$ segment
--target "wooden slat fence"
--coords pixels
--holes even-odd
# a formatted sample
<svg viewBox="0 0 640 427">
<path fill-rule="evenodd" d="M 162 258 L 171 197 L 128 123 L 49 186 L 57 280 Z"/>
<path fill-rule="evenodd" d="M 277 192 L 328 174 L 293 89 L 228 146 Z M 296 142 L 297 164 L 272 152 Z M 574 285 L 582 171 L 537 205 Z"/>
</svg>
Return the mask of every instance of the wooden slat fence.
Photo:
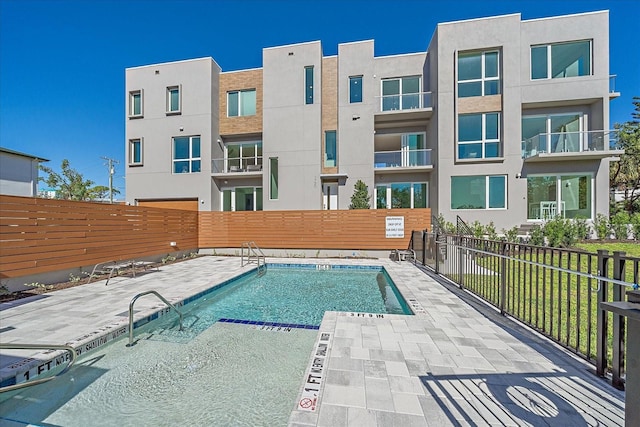
<svg viewBox="0 0 640 427">
<path fill-rule="evenodd" d="M 198 213 L 188 211 L 36 198 L 0 195 L 0 278 L 17 277 L 90 265 L 110 260 L 122 260 L 169 253 L 179 250 L 196 250 L 198 246 Z M 175 248 L 170 246 L 171 241 L 178 243 Z"/>
<path fill-rule="evenodd" d="M 212 212 L 200 212 L 199 221 L 199 248 L 227 248 L 240 247 L 241 243 L 247 241 L 254 241 L 262 248 L 386 250 L 407 248 L 411 235 L 411 231 L 429 229 L 431 217 L 431 209 L 389 209 L 370 210 L 300 211 Z M 403 216 L 405 225 L 404 238 L 386 238 L 386 216 Z"/>
</svg>

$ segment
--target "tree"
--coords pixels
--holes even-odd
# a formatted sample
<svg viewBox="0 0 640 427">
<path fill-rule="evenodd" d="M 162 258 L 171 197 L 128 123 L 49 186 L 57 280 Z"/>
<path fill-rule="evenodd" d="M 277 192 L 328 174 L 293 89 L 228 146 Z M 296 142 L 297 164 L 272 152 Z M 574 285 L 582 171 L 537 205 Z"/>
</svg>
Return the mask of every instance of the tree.
<svg viewBox="0 0 640 427">
<path fill-rule="evenodd" d="M 632 114 L 632 120 L 621 124 L 615 124 L 614 128 L 616 132 L 617 142 L 617 148 L 625 151 L 620 157 L 619 161 L 611 163 L 610 172 L 610 185 L 611 189 L 622 193 L 624 209 L 631 214 L 635 211 L 639 211 L 640 206 L 640 97 L 634 97 L 634 102 L 635 110 Z"/>
<path fill-rule="evenodd" d="M 98 185 L 89 189 L 89 200 L 102 200 L 106 199 L 109 195 L 109 187 L 100 185 Z M 114 195 L 120 194 L 120 191 L 113 187 L 112 191 Z"/>
<path fill-rule="evenodd" d="M 63 159 L 61 165 L 61 173 L 56 172 L 51 168 L 40 164 L 40 169 L 49 175 L 46 179 L 41 176 L 40 180 L 46 183 L 48 186 L 57 190 L 56 197 L 60 199 L 75 200 L 91 200 L 91 186 L 95 183 L 90 180 L 85 180 L 81 173 L 70 167 L 68 159 Z"/>
<path fill-rule="evenodd" d="M 368 192 L 368 188 L 366 184 L 362 180 L 358 180 L 355 184 L 354 188 L 354 192 L 351 198 L 351 203 L 348 209 L 370 209 L 370 196 Z"/>
</svg>

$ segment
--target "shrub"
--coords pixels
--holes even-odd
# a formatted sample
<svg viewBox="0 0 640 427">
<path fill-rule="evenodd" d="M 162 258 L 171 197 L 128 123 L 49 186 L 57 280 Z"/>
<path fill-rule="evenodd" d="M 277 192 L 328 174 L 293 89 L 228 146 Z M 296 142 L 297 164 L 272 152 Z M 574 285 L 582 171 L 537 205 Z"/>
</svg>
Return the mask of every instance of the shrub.
<svg viewBox="0 0 640 427">
<path fill-rule="evenodd" d="M 589 239 L 591 232 L 590 226 L 585 218 L 577 218 L 573 220 L 576 230 L 577 240 L 584 240 Z"/>
<path fill-rule="evenodd" d="M 605 215 L 601 214 L 597 214 L 596 218 L 594 221 L 594 225 L 597 238 L 603 240 L 609 238 L 610 234 L 610 228 L 609 219 Z"/>
<path fill-rule="evenodd" d="M 498 240 L 498 237 L 494 223 L 492 221 L 486 226 L 485 227 L 484 234 L 486 235 L 489 240 Z"/>
<path fill-rule="evenodd" d="M 507 242 L 516 243 L 518 238 L 518 226 L 515 226 L 508 230 L 502 229 L 505 239 Z"/>
<path fill-rule="evenodd" d="M 470 226 L 471 230 L 474 237 L 477 238 L 482 238 L 484 235 L 485 227 L 477 220 L 470 224 Z"/>
<path fill-rule="evenodd" d="M 543 230 L 543 228 L 538 226 L 539 227 L 536 227 L 532 228 L 530 236 L 530 243 L 533 245 L 540 246 L 544 246 L 545 242 L 545 238 Z"/>
<path fill-rule="evenodd" d="M 628 224 L 630 223 L 630 219 L 629 214 L 625 211 L 620 211 L 614 215 L 611 219 L 610 224 L 616 239 L 625 240 L 628 238 Z"/>
<path fill-rule="evenodd" d="M 636 213 L 631 217 L 631 221 L 634 237 L 636 240 L 640 240 L 640 213 Z"/>
</svg>

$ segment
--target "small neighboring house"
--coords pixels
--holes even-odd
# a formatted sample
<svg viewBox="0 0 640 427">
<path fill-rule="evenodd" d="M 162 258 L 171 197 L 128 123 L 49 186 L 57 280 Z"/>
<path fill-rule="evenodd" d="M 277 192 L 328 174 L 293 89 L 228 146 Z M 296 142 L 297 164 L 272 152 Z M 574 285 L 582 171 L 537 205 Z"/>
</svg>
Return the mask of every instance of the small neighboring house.
<svg viewBox="0 0 640 427">
<path fill-rule="evenodd" d="M 46 162 L 50 160 L 20 152 L 0 147 L 0 194 L 20 196 L 35 197 L 38 195 L 38 179 L 39 163 Z"/>
</svg>

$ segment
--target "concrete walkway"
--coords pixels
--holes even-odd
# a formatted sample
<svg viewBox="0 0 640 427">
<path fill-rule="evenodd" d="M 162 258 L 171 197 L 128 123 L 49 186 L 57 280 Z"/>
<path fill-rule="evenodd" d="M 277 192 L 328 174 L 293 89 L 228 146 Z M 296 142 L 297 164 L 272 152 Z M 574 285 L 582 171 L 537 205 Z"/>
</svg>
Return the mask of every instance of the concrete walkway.
<svg viewBox="0 0 640 427">
<path fill-rule="evenodd" d="M 277 259 L 269 258 L 267 262 L 375 265 L 383 265 L 415 312 L 415 316 L 386 315 L 370 317 L 361 313 L 327 312 L 318 334 L 318 345 L 310 356 L 307 372 L 311 373 L 322 349 L 322 364 L 313 411 L 300 406 L 309 377 L 302 378 L 298 402 L 293 402 L 289 425 L 350 426 L 543 425 L 559 426 L 624 425 L 624 394 L 590 373 L 591 366 L 568 355 L 552 344 L 505 318 L 467 294 L 440 282 L 408 262 L 396 263 L 389 260 L 299 259 Z M 69 342 L 79 349 L 105 341 L 99 336 L 119 336 L 128 320 L 128 303 L 135 294 L 150 289 L 157 290 L 174 303 L 253 268 L 241 268 L 239 258 L 209 256 L 163 267 L 136 278 L 118 277 L 105 286 L 103 281 L 55 292 L 0 306 L 0 341 L 4 343 L 19 342 L 59 344 Z M 22 359 L 32 356 L 34 369 L 43 356 L 3 349 L 0 366 L 3 379 L 20 367 Z M 136 302 L 136 319 L 162 309 L 164 305 L 151 295 Z"/>
</svg>

